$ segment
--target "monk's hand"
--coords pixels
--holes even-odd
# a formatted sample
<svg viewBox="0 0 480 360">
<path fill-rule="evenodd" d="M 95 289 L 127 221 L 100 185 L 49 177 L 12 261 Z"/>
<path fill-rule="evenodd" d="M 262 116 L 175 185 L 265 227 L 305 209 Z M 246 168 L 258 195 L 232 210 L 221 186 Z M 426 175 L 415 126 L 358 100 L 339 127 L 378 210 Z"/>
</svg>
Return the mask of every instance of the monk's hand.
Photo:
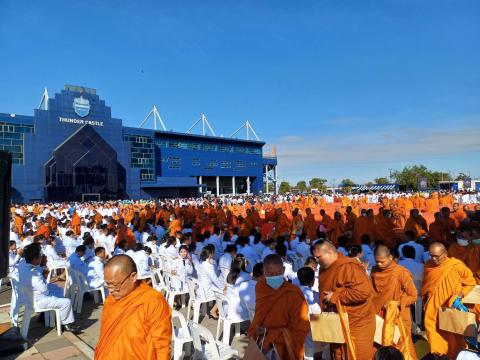
<svg viewBox="0 0 480 360">
<path fill-rule="evenodd" d="M 327 303 L 330 303 L 331 301 L 332 295 L 333 297 L 333 292 L 331 291 L 324 291 L 324 296 L 323 301 Z"/>
</svg>

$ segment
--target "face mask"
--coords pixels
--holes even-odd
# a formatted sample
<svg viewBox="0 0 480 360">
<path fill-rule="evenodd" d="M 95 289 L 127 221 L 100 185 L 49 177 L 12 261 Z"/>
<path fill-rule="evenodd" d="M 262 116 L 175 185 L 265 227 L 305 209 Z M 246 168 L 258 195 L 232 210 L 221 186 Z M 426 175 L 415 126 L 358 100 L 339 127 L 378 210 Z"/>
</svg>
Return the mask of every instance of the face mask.
<svg viewBox="0 0 480 360">
<path fill-rule="evenodd" d="M 266 281 L 267 285 L 274 289 L 277 289 L 281 287 L 284 281 L 284 279 L 283 275 L 280 275 L 276 276 L 266 277 Z"/>
<path fill-rule="evenodd" d="M 216 264 L 215 259 L 209 259 L 209 261 L 211 264 L 215 264 L 215 262 Z"/>
<path fill-rule="evenodd" d="M 473 243 L 477 245 L 480 245 L 480 239 L 479 239 L 472 240 Z"/>
<path fill-rule="evenodd" d="M 470 243 L 466 240 L 462 239 L 457 239 L 457 243 L 461 246 L 466 246 Z"/>
</svg>

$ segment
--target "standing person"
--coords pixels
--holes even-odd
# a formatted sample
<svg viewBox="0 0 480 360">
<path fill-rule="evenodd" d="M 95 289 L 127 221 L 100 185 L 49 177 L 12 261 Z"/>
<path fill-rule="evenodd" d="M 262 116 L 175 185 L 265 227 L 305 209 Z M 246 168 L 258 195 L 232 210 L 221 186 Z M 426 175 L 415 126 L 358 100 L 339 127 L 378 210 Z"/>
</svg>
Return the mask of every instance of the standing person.
<svg viewBox="0 0 480 360">
<path fill-rule="evenodd" d="M 304 356 L 304 343 L 307 335 L 310 330 L 310 325 L 308 315 L 308 305 L 301 290 L 296 286 L 284 280 L 284 268 L 282 259 L 274 253 L 264 258 L 264 278 L 259 279 L 256 286 L 256 299 L 255 314 L 248 332 L 249 337 L 254 338 L 266 336 L 263 341 L 263 350 L 267 351 L 274 347 L 281 359 L 301 360 Z"/>
<path fill-rule="evenodd" d="M 372 302 L 373 288 L 362 264 L 351 258 L 339 254 L 333 244 L 326 241 L 318 241 L 313 248 L 313 254 L 317 259 L 321 267 L 319 274 L 319 287 L 320 305 L 324 311 L 331 309 L 331 305 L 336 305 L 337 311 L 348 314 L 348 320 L 349 332 L 344 327 L 344 334 L 348 345 L 331 344 L 332 358 L 338 360 L 346 358 L 347 354 L 355 355 L 357 360 L 371 360 L 373 353 L 373 344 L 375 329 L 375 310 Z"/>
<path fill-rule="evenodd" d="M 447 355 L 451 358 L 455 358 L 459 351 L 466 347 L 463 336 L 438 330 L 438 312 L 441 307 L 451 307 L 453 303 L 458 297 L 462 298 L 472 290 L 476 283 L 471 271 L 463 262 L 454 258 L 449 258 L 445 244 L 434 242 L 429 245 L 429 252 L 431 259 L 425 265 L 423 282 L 421 296 L 422 294 L 425 313 L 424 323 L 428 341 L 431 348 L 431 353 L 439 355 Z"/>
<path fill-rule="evenodd" d="M 134 261 L 128 255 L 119 255 L 112 258 L 107 264 L 104 272 L 106 285 L 109 290 L 110 294 L 105 301 L 101 321 L 100 335 L 95 352 L 95 360 L 112 359 L 143 359 L 170 360 L 172 334 L 171 311 L 163 295 L 145 284 L 137 281 L 137 269 Z"/>
<path fill-rule="evenodd" d="M 372 268 L 371 277 L 374 291 L 374 295 L 372 300 L 377 314 L 386 319 L 388 316 L 401 317 L 395 322 L 404 328 L 405 331 L 400 333 L 403 335 L 398 343 L 394 346 L 403 353 L 409 355 L 408 359 L 413 360 L 417 359 L 411 336 L 411 323 L 410 306 L 417 300 L 417 290 L 415 287 L 412 276 L 408 270 L 402 266 L 396 264 L 389 248 L 384 245 L 378 245 L 374 252 L 376 262 L 376 266 Z M 396 303 L 393 309 L 390 304 L 393 300 Z M 394 345 L 385 343 L 381 345 Z M 398 312 L 398 307 L 400 310 L 399 315 Z"/>
</svg>

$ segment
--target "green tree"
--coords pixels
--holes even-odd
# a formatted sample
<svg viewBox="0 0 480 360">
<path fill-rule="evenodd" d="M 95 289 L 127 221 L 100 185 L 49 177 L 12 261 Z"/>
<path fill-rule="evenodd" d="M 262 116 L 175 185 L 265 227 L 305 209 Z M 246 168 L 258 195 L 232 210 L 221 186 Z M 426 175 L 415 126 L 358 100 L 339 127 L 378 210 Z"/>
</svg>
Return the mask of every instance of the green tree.
<svg viewBox="0 0 480 360">
<path fill-rule="evenodd" d="M 326 185 L 327 181 L 326 179 L 320 178 L 312 178 L 309 182 L 310 187 L 311 189 L 314 188 L 321 192 L 325 192 L 327 187 Z"/>
<path fill-rule="evenodd" d="M 364 184 L 367 186 L 371 186 L 375 184 L 372 182 L 368 182 Z"/>
<path fill-rule="evenodd" d="M 452 180 L 449 174 L 444 172 L 434 171 L 428 170 L 426 166 L 422 165 L 414 165 L 412 166 L 407 166 L 402 170 L 395 170 L 392 174 L 393 179 L 394 177 L 396 183 L 403 186 L 407 189 L 414 190 L 418 190 L 418 183 L 420 178 L 426 178 L 428 188 L 432 189 L 437 188 L 439 181 L 444 180 Z"/>
<path fill-rule="evenodd" d="M 307 191 L 308 189 L 306 182 L 307 181 L 298 181 L 296 185 L 296 189 L 303 192 L 303 191 Z"/>
<path fill-rule="evenodd" d="M 351 191 L 352 187 L 353 187 L 357 184 L 350 179 L 349 178 L 341 180 L 340 185 L 343 189 L 346 193 L 347 192 Z"/>
<path fill-rule="evenodd" d="M 459 175 L 454 179 L 457 181 L 462 181 L 469 178 L 470 177 L 466 174 L 462 172 L 463 173 L 459 173 Z"/>
<path fill-rule="evenodd" d="M 388 184 L 389 182 L 389 181 L 387 178 L 383 177 L 378 177 L 380 178 L 375 178 L 374 180 L 375 184 Z"/>
<path fill-rule="evenodd" d="M 286 194 L 284 193 L 290 192 L 291 188 L 290 183 L 286 181 L 282 181 L 279 186 L 279 192 L 282 194 Z"/>
</svg>

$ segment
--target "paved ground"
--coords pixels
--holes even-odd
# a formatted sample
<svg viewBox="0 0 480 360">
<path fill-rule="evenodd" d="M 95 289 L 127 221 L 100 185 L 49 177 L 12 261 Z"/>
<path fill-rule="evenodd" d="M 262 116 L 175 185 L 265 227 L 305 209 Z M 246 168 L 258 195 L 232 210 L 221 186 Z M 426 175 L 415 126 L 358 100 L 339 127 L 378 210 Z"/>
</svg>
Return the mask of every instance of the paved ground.
<svg viewBox="0 0 480 360">
<path fill-rule="evenodd" d="M 38 315 L 31 320 L 28 341 L 29 348 L 25 351 L 5 358 L 8 359 L 33 359 L 37 360 L 48 359 L 56 360 L 69 359 L 93 359 L 93 350 L 97 344 L 100 328 L 100 320 L 102 306 L 95 305 L 93 299 L 86 299 L 84 302 L 84 307 L 81 314 L 76 316 L 76 323 L 84 332 L 76 337 L 69 333 L 64 332 L 61 337 L 58 337 L 54 328 L 46 328 L 43 324 L 38 321 Z M 241 357 L 242 357 L 248 343 L 247 337 L 244 334 L 248 323 L 242 324 L 242 334 L 238 337 L 233 337 L 234 331 L 233 326 L 231 331 L 232 341 L 232 346 L 238 350 Z M 424 340 L 420 339 L 414 343 L 419 359 L 428 352 L 428 345 Z M 208 328 L 214 336 L 216 335 L 217 321 L 204 317 L 200 317 L 200 323 Z M 0 304 L 10 303 L 10 299 L 11 293 L 9 288 L 3 286 L 0 292 Z M 8 324 L 10 321 L 7 313 L 8 308 L 0 308 L 0 324 Z M 184 308 L 180 310 L 186 318 L 187 309 Z"/>
</svg>

